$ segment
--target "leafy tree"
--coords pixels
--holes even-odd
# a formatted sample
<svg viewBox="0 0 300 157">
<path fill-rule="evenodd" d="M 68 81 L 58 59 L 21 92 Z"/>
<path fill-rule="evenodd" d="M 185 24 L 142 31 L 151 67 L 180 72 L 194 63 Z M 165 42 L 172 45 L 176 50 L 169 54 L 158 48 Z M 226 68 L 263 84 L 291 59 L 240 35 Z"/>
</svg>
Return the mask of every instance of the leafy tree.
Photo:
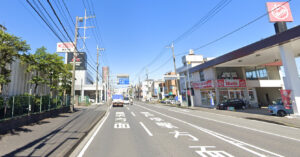
<svg viewBox="0 0 300 157">
<path fill-rule="evenodd" d="M 21 38 L 15 36 L 7 33 L 1 30 L 0 31 L 0 93 L 2 96 L 3 92 L 2 93 L 4 85 L 7 85 L 11 80 L 9 79 L 11 71 L 8 66 L 18 57 L 19 57 L 19 52 L 28 52 L 26 51 L 30 50 L 30 46 L 26 43 L 26 41 L 21 40 Z"/>
<path fill-rule="evenodd" d="M 32 74 L 31 80 L 29 81 L 34 87 L 34 89 L 33 94 L 36 95 L 37 89 L 39 85 L 46 84 L 48 79 L 46 73 L 47 67 L 49 64 L 47 53 L 45 47 L 40 47 L 42 48 L 38 48 L 34 54 L 24 55 L 22 57 L 22 62 L 26 64 L 27 66 L 27 67 L 26 71 Z"/>
</svg>

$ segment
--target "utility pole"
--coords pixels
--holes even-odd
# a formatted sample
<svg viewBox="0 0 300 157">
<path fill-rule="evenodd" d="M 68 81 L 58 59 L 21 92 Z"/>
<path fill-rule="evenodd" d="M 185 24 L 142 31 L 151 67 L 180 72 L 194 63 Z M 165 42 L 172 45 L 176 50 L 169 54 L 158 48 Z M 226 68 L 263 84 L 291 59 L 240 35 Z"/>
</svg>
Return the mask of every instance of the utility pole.
<svg viewBox="0 0 300 157">
<path fill-rule="evenodd" d="M 70 111 L 73 112 L 74 112 L 75 98 L 75 66 L 76 68 L 75 64 L 77 56 L 77 45 L 78 29 L 78 24 L 79 20 L 81 21 L 82 19 L 77 16 L 76 17 L 75 33 L 75 37 L 74 42 L 75 48 L 73 54 L 73 67 L 72 72 L 73 70 L 72 75 L 72 81 L 71 94 L 71 98 L 72 102 L 70 106 Z"/>
<path fill-rule="evenodd" d="M 96 80 L 96 105 L 98 102 L 98 85 L 99 79 L 98 77 L 99 73 L 98 71 L 99 67 L 98 69 L 99 65 L 99 49 L 97 44 L 97 65 L 96 69 L 97 67 L 96 71 L 97 69 Z"/>
<path fill-rule="evenodd" d="M 104 48 L 98 48 L 98 44 L 97 46 L 97 67 L 96 71 L 97 69 L 96 82 L 96 103 L 98 103 L 98 89 L 99 75 L 99 71 L 98 73 L 99 69 L 98 71 L 99 67 L 99 54 L 100 56 L 99 51 L 104 51 Z"/>
<path fill-rule="evenodd" d="M 171 48 L 172 52 L 174 66 L 174 70 L 176 77 L 175 83 L 177 91 L 179 101 L 181 102 L 180 94 L 179 91 L 180 93 L 179 84 L 179 80 L 177 78 L 176 64 L 175 59 L 174 48 L 174 44 L 172 43 L 170 47 L 167 48 Z"/>
<path fill-rule="evenodd" d="M 189 71 L 190 64 L 191 65 L 189 61 L 187 65 L 187 70 L 188 84 L 188 88 L 190 91 L 190 95 L 191 107 L 194 107 L 193 92 L 192 94 L 191 87 L 190 82 L 191 84 L 190 80 Z"/>
</svg>

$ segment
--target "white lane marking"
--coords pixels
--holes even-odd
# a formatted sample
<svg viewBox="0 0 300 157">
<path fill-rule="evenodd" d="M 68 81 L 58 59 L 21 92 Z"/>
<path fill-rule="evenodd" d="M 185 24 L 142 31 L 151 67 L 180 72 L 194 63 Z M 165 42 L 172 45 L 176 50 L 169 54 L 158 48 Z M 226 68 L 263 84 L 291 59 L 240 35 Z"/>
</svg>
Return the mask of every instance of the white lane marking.
<svg viewBox="0 0 300 157">
<path fill-rule="evenodd" d="M 131 112 L 132 116 L 136 117 L 134 116 L 136 116 L 134 112 Z"/>
<path fill-rule="evenodd" d="M 131 110 L 127 107 L 126 106 L 127 110 Z"/>
<path fill-rule="evenodd" d="M 172 124 L 168 122 L 156 122 L 157 125 L 161 127 L 170 129 L 177 128 L 179 127 L 177 127 Z"/>
<path fill-rule="evenodd" d="M 93 134 L 91 138 L 90 138 L 86 144 L 77 157 L 82 157 L 89 146 L 94 139 L 95 137 L 98 133 L 101 128 L 108 117 L 110 113 L 109 111 L 108 113 L 103 119 L 97 129 Z"/>
<path fill-rule="evenodd" d="M 266 155 L 255 151 L 248 148 L 247 147 L 253 148 L 260 151 L 270 154 L 274 156 L 282 157 L 284 156 L 275 153 L 253 145 L 238 140 L 224 135 L 210 130 L 208 129 L 203 128 L 193 124 L 176 118 L 159 112 L 145 107 L 140 105 L 135 105 L 145 109 L 156 113 L 183 123 L 188 125 L 201 131 L 211 135 L 222 140 L 231 144 L 244 150 L 254 154 L 261 157 L 265 157 Z"/>
<path fill-rule="evenodd" d="M 226 122 L 222 121 L 220 121 L 213 119 L 209 118 L 196 115 L 193 115 L 189 113 L 189 114 L 177 111 L 171 110 L 169 111 L 171 111 L 183 114 L 190 116 L 199 118 L 207 120 L 216 122 L 229 125 L 234 126 L 240 128 L 246 129 L 258 132 L 270 135 L 279 137 L 284 138 L 291 140 L 293 140 L 299 142 L 300 142 L 300 139 L 298 139 L 286 136 L 273 133 L 265 131 L 252 128 L 251 128 L 244 126 L 239 125 Z"/>
<path fill-rule="evenodd" d="M 148 134 L 149 136 L 153 136 L 153 135 L 148 129 L 141 121 L 140 124 Z"/>
<path fill-rule="evenodd" d="M 196 151 L 195 152 L 202 157 L 207 157 L 207 155 L 213 157 L 234 157 L 234 156 L 224 151 L 214 150 L 207 150 L 207 148 L 215 148 L 215 146 L 189 146 L 189 148 L 194 148 L 201 149 Z"/>
<path fill-rule="evenodd" d="M 110 107 L 111 110 L 112 106 L 112 104 Z"/>
<path fill-rule="evenodd" d="M 115 129 L 129 129 L 130 127 L 128 123 L 115 123 L 114 126 Z"/>
<path fill-rule="evenodd" d="M 177 130 L 173 131 L 175 132 L 169 132 L 170 134 L 174 134 L 174 138 L 176 138 L 176 139 L 180 136 L 189 136 L 190 137 L 192 141 L 199 141 L 197 137 L 196 139 L 196 137 L 192 135 L 187 132 L 180 132 Z"/>
</svg>

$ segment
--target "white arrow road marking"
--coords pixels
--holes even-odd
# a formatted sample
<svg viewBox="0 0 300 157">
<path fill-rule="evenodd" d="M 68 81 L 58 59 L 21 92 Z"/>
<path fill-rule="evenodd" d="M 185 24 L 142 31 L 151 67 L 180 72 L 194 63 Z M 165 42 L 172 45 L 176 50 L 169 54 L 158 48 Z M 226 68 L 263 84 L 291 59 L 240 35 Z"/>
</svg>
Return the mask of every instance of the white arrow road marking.
<svg viewBox="0 0 300 157">
<path fill-rule="evenodd" d="M 253 149 L 258 150 L 262 152 L 266 153 L 269 155 L 280 157 L 284 157 L 283 156 L 275 153 L 253 145 L 238 140 L 227 136 L 213 131 L 208 129 L 203 128 L 188 122 L 176 118 L 159 112 L 148 108 L 140 105 L 135 105 L 137 106 L 146 109 L 146 110 L 151 111 L 169 118 L 180 122 L 188 125 L 201 131 L 211 135 L 219 139 L 231 144 L 244 150 L 254 154 L 258 156 L 263 157 L 268 156 L 266 155 L 256 151 L 252 150 Z M 251 147 L 252 149 L 250 149 Z"/>
<path fill-rule="evenodd" d="M 141 122 L 140 123 L 140 124 L 148 134 L 149 136 L 153 136 L 153 135 L 145 125 Z"/>
</svg>

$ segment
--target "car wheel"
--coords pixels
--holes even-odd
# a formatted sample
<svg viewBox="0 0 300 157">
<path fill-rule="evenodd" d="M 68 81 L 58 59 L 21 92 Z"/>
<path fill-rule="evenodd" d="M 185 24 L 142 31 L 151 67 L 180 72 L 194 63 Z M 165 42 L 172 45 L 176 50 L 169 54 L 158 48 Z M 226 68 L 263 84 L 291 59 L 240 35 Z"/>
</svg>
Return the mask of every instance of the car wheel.
<svg viewBox="0 0 300 157">
<path fill-rule="evenodd" d="M 286 116 L 286 112 L 282 110 L 279 110 L 277 113 L 278 116 L 282 117 Z"/>
</svg>

